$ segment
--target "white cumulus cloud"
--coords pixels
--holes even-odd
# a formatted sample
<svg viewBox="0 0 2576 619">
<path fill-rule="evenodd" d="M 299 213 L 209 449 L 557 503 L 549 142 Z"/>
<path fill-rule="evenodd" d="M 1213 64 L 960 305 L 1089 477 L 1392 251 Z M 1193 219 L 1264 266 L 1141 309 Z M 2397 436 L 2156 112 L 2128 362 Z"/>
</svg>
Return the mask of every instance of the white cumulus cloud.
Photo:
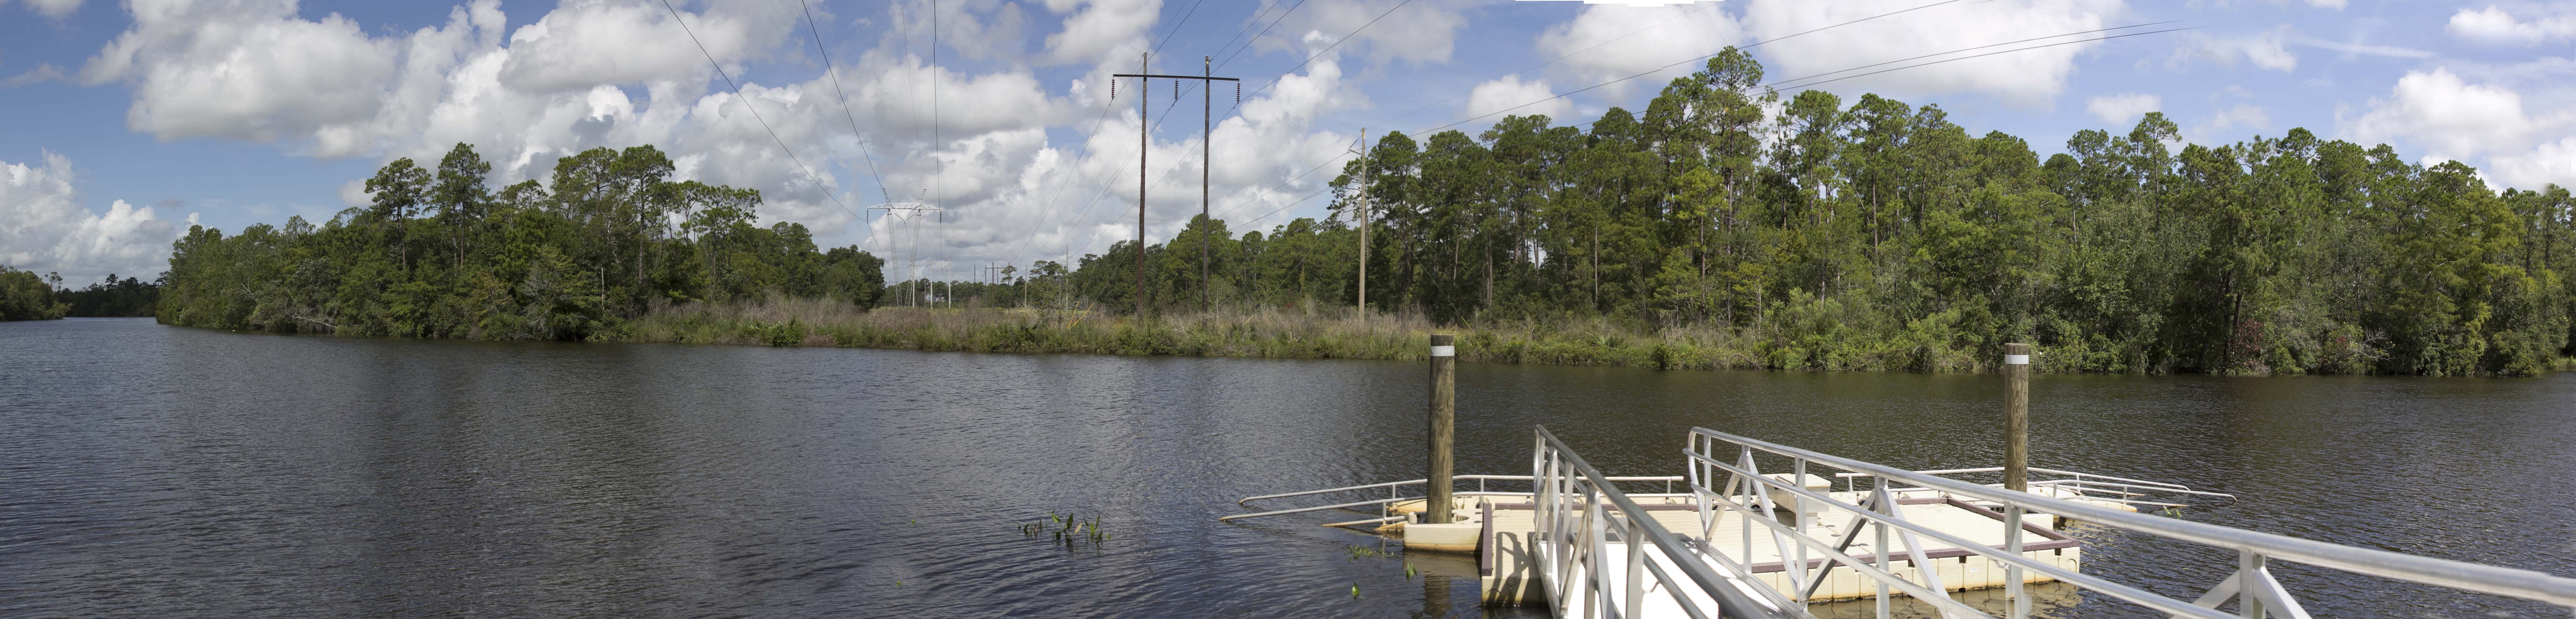
<svg viewBox="0 0 2576 619">
<path fill-rule="evenodd" d="M 1378 63 L 1400 60 L 1424 65 L 1449 62 L 1458 34 L 1465 29 L 1466 19 L 1461 11 L 1474 4 L 1467 0 L 1308 0 L 1285 15 L 1278 27 L 1251 45 L 1256 51 L 1277 51 L 1303 58 L 1315 50 L 1309 41 L 1320 37 L 1327 45 L 1344 36 L 1351 38 L 1334 51 Z"/>
<path fill-rule="evenodd" d="M 2525 189 L 2535 190 L 2547 183 L 2554 183 L 2562 187 L 2576 187 L 2576 135 L 2541 144 L 2526 152 L 2494 157 L 2488 172 L 2508 185 Z"/>
<path fill-rule="evenodd" d="M 2576 126 L 2576 115 L 2547 105 L 2535 114 L 2527 105 L 2522 92 L 2493 83 L 2472 83 L 2442 67 L 2429 71 L 2411 71 L 2399 79 L 2388 99 L 2372 98 L 2357 115 L 2341 109 L 2337 113 L 2339 129 L 2353 141 L 2364 144 L 2389 143 L 2423 150 L 2426 161 L 2454 159 L 2473 163 L 2481 156 L 2493 155 L 2482 169 L 2505 186 L 2534 188 L 2544 183 L 2576 184 L 2576 176 L 2567 175 Z"/>
<path fill-rule="evenodd" d="M 2502 45 L 2533 45 L 2567 39 L 2576 39 L 2576 4 L 2563 3 L 2552 9 L 2544 9 L 2543 14 L 2524 17 L 2513 15 L 2493 4 L 2481 9 L 2461 9 L 2450 18 L 2446 29 L 2455 36 L 2475 42 Z"/>
<path fill-rule="evenodd" d="M 2290 72 L 2296 68 L 2298 57 L 2287 47 L 2295 41 L 2304 41 L 2292 25 L 2283 24 L 2272 29 L 2245 36 L 2215 36 L 2193 33 L 2188 43 L 2177 48 L 2166 62 L 2168 67 L 2180 67 L 2195 61 L 2231 67 L 2241 62 L 2263 69 Z"/>
<path fill-rule="evenodd" d="M 127 113 L 128 126 L 165 140 L 204 136 L 270 141 L 338 124 L 363 122 L 380 110 L 394 75 L 398 46 L 368 37 L 357 24 L 334 13 L 317 20 L 299 20 L 293 0 L 248 0 L 241 2 L 137 2 L 129 4 L 135 24 L 104 47 L 80 72 L 81 80 L 94 84 L 121 80 L 134 86 L 135 98 Z"/>
<path fill-rule="evenodd" d="M 1573 20 L 1547 28 L 1537 37 L 1537 51 L 1545 58 L 1564 58 L 1547 67 L 1547 73 L 1571 82 L 1600 83 L 1658 69 L 1679 60 L 1716 53 L 1729 45 L 1742 44 L 1742 28 L 1718 3 L 1688 6 L 1650 7 L 1606 5 L 1588 6 Z M 1671 78 L 1695 72 L 1704 66 L 1699 63 L 1683 63 L 1662 74 L 1616 83 L 1595 91 L 1607 100 L 1620 100 L 1638 88 L 1658 89 Z"/>
<path fill-rule="evenodd" d="M 1544 80 L 1522 81 L 1516 76 L 1507 76 L 1500 79 L 1485 82 L 1472 90 L 1464 107 L 1460 110 L 1459 118 L 1473 118 L 1499 112 L 1494 116 L 1513 115 L 1523 116 L 1545 115 L 1563 124 L 1572 105 L 1566 98 L 1557 97 Z"/>
<path fill-rule="evenodd" d="M 31 10 L 48 18 L 61 19 L 66 17 L 77 9 L 85 0 L 24 0 L 24 4 Z"/>
<path fill-rule="evenodd" d="M 71 162 L 62 155 L 44 151 L 42 166 L 0 161 L 0 265 L 41 273 L 60 272 L 69 286 L 80 287 L 114 273 L 149 280 L 166 269 L 170 245 L 178 236 L 179 226 L 158 218 L 153 207 L 137 207 L 122 200 L 113 201 L 104 214 L 80 206 Z"/>
<path fill-rule="evenodd" d="M 547 177 L 556 158 L 594 147 L 658 146 L 672 158 L 679 178 L 759 189 L 764 220 L 803 222 L 826 244 L 857 243 L 882 254 L 897 242 L 935 275 L 947 267 L 1095 252 L 1133 234 L 1138 122 L 1131 95 L 1108 100 L 1107 73 L 1127 71 L 1156 19 L 1154 0 L 963 1 L 939 3 L 941 36 L 1014 31 L 1025 9 L 1067 16 L 1065 29 L 1047 39 L 1045 53 L 1065 63 L 1097 63 L 1064 92 L 1053 92 L 1023 65 L 967 70 L 950 63 L 932 69 L 927 48 L 903 46 L 901 32 L 927 33 L 929 1 L 903 0 L 866 19 L 894 30 L 854 56 L 836 54 L 837 91 L 805 40 L 796 3 L 684 3 L 681 17 L 741 85 L 740 97 L 728 90 L 657 0 L 567 0 L 536 20 L 508 28 L 495 0 L 471 0 L 435 26 L 405 31 L 361 28 L 336 15 L 304 16 L 288 0 L 238 0 L 248 5 L 215 7 L 178 0 L 138 0 L 128 5 L 135 23 L 79 72 L 87 82 L 122 84 L 131 91 L 130 128 L 170 140 L 208 137 L 278 144 L 292 155 L 390 160 L 402 156 L 429 165 L 456 143 L 472 144 L 493 165 L 496 183 Z M 1217 93 L 1215 139 L 1201 142 L 1195 101 L 1168 112 L 1168 82 L 1157 84 L 1154 138 L 1148 146 L 1149 238 L 1166 238 L 1199 210 L 1200 174 L 1208 173 L 1213 208 L 1242 231 L 1282 222 L 1316 203 L 1315 190 L 1353 136 L 1316 128 L 1318 116 L 1352 108 L 1364 100 L 1343 77 L 1344 57 L 1377 58 L 1396 52 L 1391 39 L 1355 41 L 1335 48 L 1261 92 L 1248 84 L 1240 110 L 1225 118 L 1232 92 Z M 947 210 L 917 230 L 856 212 L 882 199 L 869 189 L 878 174 L 894 200 L 927 199 Z M 1325 51 L 1333 37 L 1299 29 L 1279 56 L 1300 59 Z M 793 74 L 745 74 L 743 62 L 786 53 L 802 63 Z M 1019 58 L 1018 44 L 971 42 L 942 52 Z M 1315 8 L 1386 10 L 1393 2 L 1314 2 Z M 1416 9 L 1410 5 L 1377 26 L 1398 39 L 1413 31 L 1393 26 Z M 365 202 L 355 182 L 334 188 L 343 203 Z M 1081 142 L 1052 143 L 1047 130 L 1069 128 Z M 181 104 L 229 93 L 244 97 L 193 108 Z M 1213 146 L 1215 169 L 1200 169 L 1204 146 Z M 828 34 L 837 18 L 816 8 Z M 1237 73 L 1257 86 L 1272 75 Z"/>
<path fill-rule="evenodd" d="M 1745 9 L 1743 21 L 1753 38 L 1771 41 L 1757 50 L 1776 74 L 1769 79 L 1797 78 L 1919 56 L 1931 51 L 1956 50 L 2048 35 L 2095 30 L 2108 26 L 2107 20 L 2127 10 L 2121 0 L 2008 0 L 1935 7 L 1903 14 L 1902 18 L 1872 19 L 1799 37 L 1798 33 L 1922 5 L 1908 0 L 1817 2 L 1806 0 L 1753 0 Z M 1900 98 L 1974 91 L 2021 104 L 2040 105 L 2064 90 L 2079 55 L 2105 43 L 2080 43 L 1951 62 L 1837 82 L 1822 88 L 1853 93 L 1876 92 Z"/>
<path fill-rule="evenodd" d="M 1047 37 L 1045 41 L 1050 60 L 1057 63 L 1085 63 L 1118 60 L 1116 51 L 1139 51 L 1145 47 L 1140 41 L 1157 20 L 1162 4 L 1162 0 L 1046 0 L 1047 9 L 1059 14 L 1071 14 L 1062 20 L 1062 30 Z"/>
<path fill-rule="evenodd" d="M 2437 68 L 2430 72 L 2411 71 L 2399 79 L 2390 99 L 2371 98 L 2366 112 L 2343 122 L 2343 129 L 2361 144 L 2406 141 L 2430 149 L 2428 155 L 2449 158 L 2463 158 L 2525 141 L 2523 136 L 2534 129 L 2535 122 L 2525 111 L 2520 94 L 2505 88 L 2468 83 L 2446 69 Z"/>
<path fill-rule="evenodd" d="M 2088 113 L 2117 129 L 2127 126 L 2148 112 L 2162 110 L 2162 101 L 2158 95 L 2143 93 L 2125 93 L 2092 97 L 2088 100 L 2086 108 Z"/>
</svg>

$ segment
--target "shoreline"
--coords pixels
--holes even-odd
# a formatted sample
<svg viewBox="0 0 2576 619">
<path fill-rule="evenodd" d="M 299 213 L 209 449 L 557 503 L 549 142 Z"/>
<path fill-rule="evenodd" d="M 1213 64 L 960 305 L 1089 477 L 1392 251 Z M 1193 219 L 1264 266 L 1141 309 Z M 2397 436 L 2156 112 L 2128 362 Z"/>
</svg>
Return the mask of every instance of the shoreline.
<svg viewBox="0 0 2576 619">
<path fill-rule="evenodd" d="M 693 305 L 662 308 L 592 338 L 609 342 L 898 349 L 915 351 L 1418 361 L 1427 357 L 1427 338 L 1434 332 L 1455 334 L 1457 357 L 1461 362 L 1630 367 L 1666 370 L 1870 371 L 1932 373 L 1992 373 L 1998 366 L 1978 360 L 2000 358 L 1972 342 L 1852 333 L 1839 338 L 1795 340 L 1723 329 L 1667 329 L 1650 333 L 1600 320 L 1570 326 L 1517 321 L 1490 325 L 1437 327 L 1420 318 L 1380 315 L 1363 320 L 1351 312 L 1221 311 L 1156 317 L 1143 323 L 1124 317 L 1061 317 L 1026 308 L 878 308 L 867 313 L 789 301 L 757 304 Z M 2080 349 L 2039 345 L 2031 367 L 2034 372 L 2139 375 L 2180 373 L 2167 371 L 2092 372 L 2077 365 Z M 2233 376 L 2386 375 L 2366 372 L 2293 371 Z M 2576 369 L 2563 357 L 2543 372 Z"/>
<path fill-rule="evenodd" d="M 1630 367 L 1663 370 L 1737 370 L 1977 374 L 1997 372 L 1994 364 L 1980 364 L 1976 347 L 1930 342 L 1877 343 L 1874 355 L 1819 355 L 1765 337 L 1710 329 L 1670 329 L 1649 335 L 1603 321 L 1571 327 L 1518 323 L 1501 325 L 1436 327 L 1419 318 L 1379 315 L 1363 321 L 1345 309 L 1334 316 L 1268 311 L 1157 316 L 1140 328 L 1133 318 L 1089 316 L 1059 319 L 1029 308 L 878 308 L 868 311 L 791 299 L 754 304 L 666 306 L 575 343 L 622 343 L 872 349 L 947 352 L 1417 361 L 1427 358 L 1427 337 L 1434 332 L 1455 334 L 1458 360 L 1476 363 Z M 2370 372 L 2276 372 L 2265 374 L 2216 374 L 2163 371 L 2095 371 L 2070 366 L 2063 347 L 2037 346 L 2032 365 L 2034 373 L 2116 375 L 2182 375 L 2257 377 L 2318 376 L 2413 376 Z M 2559 358 L 2535 377 L 2558 371 L 2576 371 L 2576 359 Z M 335 337 L 335 333 L 235 330 L 249 333 Z M 504 342 L 525 340 L 473 338 L 425 338 Z M 156 324 L 195 328 L 155 317 Z M 423 339 L 399 336 L 349 336 Z"/>
</svg>

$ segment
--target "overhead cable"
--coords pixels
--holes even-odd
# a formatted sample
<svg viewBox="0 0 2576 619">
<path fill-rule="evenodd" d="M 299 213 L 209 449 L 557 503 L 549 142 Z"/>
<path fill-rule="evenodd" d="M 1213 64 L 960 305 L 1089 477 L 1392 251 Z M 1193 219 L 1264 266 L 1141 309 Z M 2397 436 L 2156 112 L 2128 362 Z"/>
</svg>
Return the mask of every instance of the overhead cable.
<svg viewBox="0 0 2576 619">
<path fill-rule="evenodd" d="M 823 178 L 807 167 L 758 113 L 755 106 L 741 93 L 739 86 L 712 56 L 687 26 L 680 13 L 670 4 L 669 0 L 662 1 L 673 16 L 674 22 L 681 26 L 719 75 L 723 77 L 732 91 L 759 123 L 773 138 L 788 157 L 810 178 L 819 181 Z M 828 189 L 825 193 L 827 198 L 845 210 L 857 215 L 856 211 L 852 210 Z"/>
</svg>

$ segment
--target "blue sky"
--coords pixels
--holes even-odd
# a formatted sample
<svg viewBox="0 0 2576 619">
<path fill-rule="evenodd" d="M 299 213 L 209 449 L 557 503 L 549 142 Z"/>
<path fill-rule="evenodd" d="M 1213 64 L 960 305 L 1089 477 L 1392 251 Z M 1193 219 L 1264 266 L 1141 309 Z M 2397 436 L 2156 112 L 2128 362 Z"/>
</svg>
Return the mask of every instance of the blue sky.
<svg viewBox="0 0 2576 619">
<path fill-rule="evenodd" d="M 1155 73 L 1197 73 L 1208 54 L 1243 81 L 1244 105 L 1220 88 L 1210 191 L 1214 209 L 1238 228 L 1264 228 L 1323 210 L 1317 192 L 1359 130 L 1416 132 L 1751 42 L 1772 77 L 1793 77 L 2014 40 L 2139 25 L 1988 50 L 2180 27 L 2193 29 L 2006 53 L 1821 84 L 1850 100 L 1866 92 L 1944 108 L 1971 131 L 2005 130 L 2050 153 L 2080 128 L 2125 129 L 2148 109 L 2173 117 L 2189 142 L 2222 143 L 2304 127 L 2327 137 L 2395 145 L 2410 158 L 2474 164 L 2499 188 L 2576 182 L 2576 2 L 2429 3 L 2340 0 L 2133 2 L 2122 0 L 1743 0 L 1663 6 L 1450 0 L 814 0 L 810 6 L 833 69 L 829 74 L 794 0 L 674 0 L 685 34 L 659 0 L 396 2 L 0 0 L 0 215 L 0 265 L 61 273 L 75 286 L 112 273 L 152 275 L 166 266 L 168 242 L 193 222 L 229 230 L 297 215 L 318 221 L 366 198 L 357 183 L 392 158 L 434 159 L 457 141 L 475 144 L 505 182 L 546 175 L 555 157 L 589 147 L 653 144 L 671 153 L 685 177 L 763 190 L 763 219 L 806 223 L 821 241 L 901 254 L 931 275 L 1096 251 L 1133 234 L 1137 121 L 1132 81 L 1106 101 L 1107 74 L 1134 71 L 1139 52 L 1156 49 Z M 1149 153 L 1149 237 L 1166 236 L 1198 208 L 1199 105 L 1172 105 L 1169 81 L 1149 85 L 1156 130 Z M 1613 105 L 1637 108 L 1681 68 L 1517 109 L 1580 124 Z M 934 202 L 947 212 L 927 222 L 889 222 L 864 210 L 886 196 Z M 689 37 L 692 33 L 746 91 L 755 120 Z M 1794 37 L 1784 35 L 1911 7 L 1925 8 Z"/>
</svg>

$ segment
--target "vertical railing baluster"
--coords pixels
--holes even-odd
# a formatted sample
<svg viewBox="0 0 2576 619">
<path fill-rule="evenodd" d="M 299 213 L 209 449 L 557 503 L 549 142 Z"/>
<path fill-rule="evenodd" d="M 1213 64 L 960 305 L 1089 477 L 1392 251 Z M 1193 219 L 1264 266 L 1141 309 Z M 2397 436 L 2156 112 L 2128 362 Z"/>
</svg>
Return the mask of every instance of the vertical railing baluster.
<svg viewBox="0 0 2576 619">
<path fill-rule="evenodd" d="M 1752 528 L 1751 519 L 1755 514 L 1756 499 L 1754 494 L 1759 484 L 1748 477 L 1742 487 L 1741 504 L 1746 508 L 1740 511 L 1742 530 L 1742 545 L 1739 551 L 1748 567 L 1753 561 Z M 1751 445 L 1739 445 L 1739 458 L 1736 466 L 1744 467 L 1751 457 Z M 1765 512 L 1764 517 L 1770 516 Z"/>
<path fill-rule="evenodd" d="M 1602 593 L 1607 593 L 1607 575 L 1602 575 L 1602 556 L 1610 552 L 1610 544 L 1604 536 L 1610 536 L 1609 514 L 1602 510 L 1602 494 L 1599 487 L 1584 482 L 1584 531 L 1587 536 L 1592 536 L 1592 544 L 1584 544 L 1584 580 L 1588 581 L 1584 588 L 1584 616 L 1602 616 L 1602 607 L 1611 603 L 1602 598 Z"/>
<path fill-rule="evenodd" d="M 1626 587 L 1626 596 L 1618 614 L 1622 617 L 1637 617 L 1639 608 L 1642 604 L 1644 589 L 1644 579 L 1650 574 L 1644 569 L 1645 556 L 1645 539 L 1641 526 L 1636 520 L 1645 514 L 1623 514 L 1627 525 L 1622 537 L 1628 548 L 1627 570 L 1623 577 Z"/>
<path fill-rule="evenodd" d="M 2023 568 L 2014 562 L 2007 569 L 2006 597 L 2009 606 L 2008 619 L 2025 619 L 2029 612 L 2029 605 L 2025 590 Z M 2007 553 L 2016 557 L 2021 556 L 2023 547 L 2023 524 L 2024 508 L 2017 504 L 2007 505 L 2005 543 Z"/>
<path fill-rule="evenodd" d="M 1889 551 L 1889 527 L 1884 523 L 1874 521 L 1868 524 L 1875 530 L 1875 544 L 1872 549 L 1876 555 L 1878 567 L 1883 571 L 1894 574 Z M 1890 599 L 1891 588 L 1884 579 L 1873 578 L 1877 582 L 1876 615 L 1879 619 L 1891 619 Z M 1887 479 L 1883 477 L 1874 477 L 1874 488 L 1878 497 L 1893 497 L 1885 491 Z M 1873 504 L 1872 507 L 1883 510 L 1886 506 Z"/>
<path fill-rule="evenodd" d="M 1793 550 L 1797 561 L 1792 564 L 1784 564 L 1784 568 L 1793 565 L 1799 578 L 1793 582 L 1799 583 L 1796 600 L 1804 609 L 1811 601 L 1807 592 L 1814 588 L 1806 586 L 1815 576 L 1809 572 L 1807 560 L 1807 545 L 1798 543 Z M 1797 534 L 1802 537 L 1809 537 L 1809 521 L 1804 498 L 1791 493 L 1790 504 Z M 1794 458 L 1790 485 L 1803 490 L 1806 477 L 1807 460 L 1803 458 Z"/>
</svg>

